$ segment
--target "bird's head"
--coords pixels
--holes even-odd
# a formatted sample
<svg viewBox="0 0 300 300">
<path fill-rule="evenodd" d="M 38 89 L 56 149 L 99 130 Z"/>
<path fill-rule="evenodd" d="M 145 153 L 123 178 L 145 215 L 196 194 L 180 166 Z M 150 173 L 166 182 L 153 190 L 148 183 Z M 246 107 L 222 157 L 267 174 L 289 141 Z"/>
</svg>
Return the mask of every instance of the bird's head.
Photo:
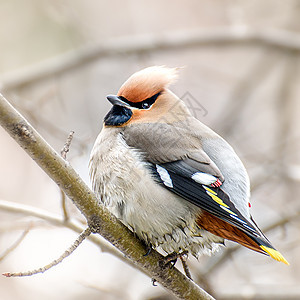
<svg viewBox="0 0 300 300">
<path fill-rule="evenodd" d="M 121 127 L 136 123 L 175 122 L 184 117 L 188 112 L 183 102 L 168 89 L 169 85 L 174 82 L 177 77 L 177 69 L 160 66 L 152 66 L 144 69 L 133 74 L 121 87 L 116 95 L 108 95 L 107 98 L 113 105 L 113 107 L 104 119 L 104 124 L 107 126 L 116 126 Z"/>
</svg>

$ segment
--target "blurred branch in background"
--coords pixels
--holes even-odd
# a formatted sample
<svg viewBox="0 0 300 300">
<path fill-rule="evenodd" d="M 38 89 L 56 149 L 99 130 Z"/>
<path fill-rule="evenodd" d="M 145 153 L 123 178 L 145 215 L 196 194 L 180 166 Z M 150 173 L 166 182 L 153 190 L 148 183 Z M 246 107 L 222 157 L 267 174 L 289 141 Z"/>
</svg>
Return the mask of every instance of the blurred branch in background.
<svg viewBox="0 0 300 300">
<path fill-rule="evenodd" d="M 104 41 L 99 44 L 86 46 L 51 59 L 39 64 L 11 74 L 5 74 L 0 81 L 1 89 L 5 91 L 16 89 L 31 83 L 53 76 L 57 76 L 61 73 L 65 72 L 91 62 L 97 59 L 119 55 L 126 55 L 134 53 L 141 53 L 176 49 L 199 46 L 220 46 L 223 44 L 232 46 L 236 43 L 249 43 L 260 44 L 273 47 L 284 50 L 289 50 L 300 51 L 300 34 L 294 33 L 287 31 L 275 29 L 256 29 L 244 26 L 240 27 L 224 28 L 201 31 L 189 31 L 161 33 L 160 35 L 150 35 L 131 37 L 125 37 Z"/>
<path fill-rule="evenodd" d="M 227 108 L 224 112 L 219 123 L 220 126 L 219 131 L 225 136 L 230 136 L 234 131 L 239 129 L 238 124 L 244 116 L 242 112 L 248 109 L 249 107 L 250 98 L 257 88 L 264 84 L 264 82 L 270 74 L 276 67 L 276 62 L 280 59 L 280 55 L 275 51 L 269 52 L 269 48 L 263 51 L 263 52 L 257 60 L 251 67 L 248 71 L 246 75 L 241 81 L 235 88 L 231 95 L 227 105 Z"/>
<path fill-rule="evenodd" d="M 60 215 L 51 213 L 47 211 L 38 208 L 23 204 L 10 202 L 11 201 L 0 200 L 0 210 L 19 215 L 29 216 L 41 219 L 55 226 L 68 228 L 77 233 L 82 232 L 86 226 L 86 224 L 82 222 L 72 219 L 65 220 L 65 218 Z M 125 261 L 125 258 L 117 249 L 113 247 L 102 238 L 98 235 L 92 235 L 87 238 L 100 248 L 102 252 L 110 253 L 115 256 L 124 261 Z M 126 261 L 128 264 L 128 259 Z"/>
<path fill-rule="evenodd" d="M 1 254 L 0 255 L 0 262 L 4 259 L 19 246 L 24 239 L 28 233 L 30 229 L 29 227 L 28 229 L 24 230 L 19 238 L 9 247 Z"/>
</svg>

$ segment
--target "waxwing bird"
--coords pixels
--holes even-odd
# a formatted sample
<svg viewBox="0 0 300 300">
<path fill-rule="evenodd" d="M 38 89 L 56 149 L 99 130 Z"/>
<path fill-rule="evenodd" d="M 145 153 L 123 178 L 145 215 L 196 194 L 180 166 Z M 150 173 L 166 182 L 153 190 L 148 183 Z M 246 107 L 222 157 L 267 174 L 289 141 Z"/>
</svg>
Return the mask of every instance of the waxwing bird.
<svg viewBox="0 0 300 300">
<path fill-rule="evenodd" d="M 277 260 L 288 264 L 284 257 L 274 248 L 252 219 L 249 207 L 250 187 L 248 175 L 243 164 L 231 146 L 220 136 L 191 115 L 183 101 L 167 88 L 177 78 L 177 69 L 155 66 L 142 70 L 132 75 L 121 87 L 117 95 L 106 96 L 113 106 L 104 119 L 104 125 L 93 147 L 90 160 L 90 174 L 93 188 L 100 201 L 131 230 L 150 247 L 161 247 L 167 254 L 189 252 L 197 257 L 201 254 L 210 254 L 217 250 L 226 238 L 255 251 L 268 255 Z"/>
</svg>

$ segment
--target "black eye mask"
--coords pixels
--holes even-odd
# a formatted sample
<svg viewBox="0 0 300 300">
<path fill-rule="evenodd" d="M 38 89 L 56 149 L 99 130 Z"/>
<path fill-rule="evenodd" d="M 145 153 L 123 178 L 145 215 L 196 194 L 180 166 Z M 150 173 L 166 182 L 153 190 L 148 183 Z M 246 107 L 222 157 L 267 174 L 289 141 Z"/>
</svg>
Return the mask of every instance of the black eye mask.
<svg viewBox="0 0 300 300">
<path fill-rule="evenodd" d="M 123 96 L 119 96 L 119 99 L 128 104 L 132 107 L 140 109 L 149 109 L 154 103 L 157 99 L 161 92 L 158 92 L 158 93 L 149 98 L 146 99 L 140 102 L 132 102 L 128 100 L 124 97 Z"/>
</svg>

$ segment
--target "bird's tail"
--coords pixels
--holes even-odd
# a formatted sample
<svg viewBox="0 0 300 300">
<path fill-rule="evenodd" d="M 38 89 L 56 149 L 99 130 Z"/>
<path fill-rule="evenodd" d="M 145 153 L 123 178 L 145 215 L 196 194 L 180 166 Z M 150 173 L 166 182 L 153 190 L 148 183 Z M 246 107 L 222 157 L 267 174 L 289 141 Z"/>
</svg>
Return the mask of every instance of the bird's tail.
<svg viewBox="0 0 300 300">
<path fill-rule="evenodd" d="M 274 259 L 278 261 L 280 261 L 286 264 L 287 265 L 289 265 L 289 263 L 280 252 L 273 247 L 269 242 L 262 238 L 255 237 L 251 237 L 257 244 L 259 247 L 259 248 L 263 250 L 263 253 L 268 255 Z"/>
<path fill-rule="evenodd" d="M 284 258 L 282 254 L 274 248 L 268 240 L 263 234 L 257 227 L 256 232 L 258 234 L 253 234 L 248 231 L 246 232 L 227 222 L 205 211 L 203 211 L 200 217 L 197 221 L 198 225 L 204 229 L 216 235 L 221 237 L 238 243 L 250 249 L 263 254 L 268 255 L 274 259 L 282 262 L 289 265 L 288 261 Z"/>
</svg>

